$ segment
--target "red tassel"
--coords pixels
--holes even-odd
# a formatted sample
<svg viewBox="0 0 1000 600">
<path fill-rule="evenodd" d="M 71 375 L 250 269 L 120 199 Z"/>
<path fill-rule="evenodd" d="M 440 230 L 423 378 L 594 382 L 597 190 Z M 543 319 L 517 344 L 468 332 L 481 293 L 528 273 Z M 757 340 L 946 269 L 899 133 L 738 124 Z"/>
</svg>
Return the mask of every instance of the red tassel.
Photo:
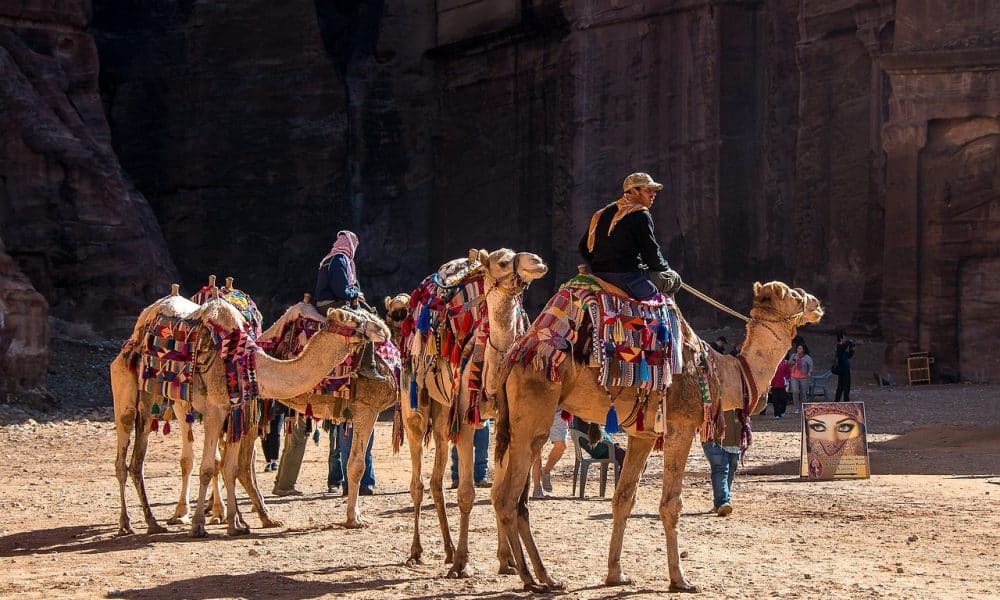
<svg viewBox="0 0 1000 600">
<path fill-rule="evenodd" d="M 193 442 L 194 441 L 193 430 L 189 429 L 188 432 L 188 440 L 189 442 Z"/>
<path fill-rule="evenodd" d="M 151 422 L 151 431 L 154 432 L 158 432 L 159 429 L 158 420 L 157 418 L 153 418 Z"/>
<path fill-rule="evenodd" d="M 659 452 L 663 452 L 664 438 L 662 434 L 658 436 L 654 445 L 654 450 Z"/>
<path fill-rule="evenodd" d="M 574 416 L 569 412 L 565 410 L 562 410 L 560 414 L 560 418 L 568 423 L 572 423 Z"/>
<path fill-rule="evenodd" d="M 164 423 L 163 430 L 163 435 L 167 435 L 169 434 L 171 429 L 170 423 L 171 422 L 167 421 Z"/>
<path fill-rule="evenodd" d="M 645 403 L 639 407 L 639 411 L 637 415 L 636 423 L 636 427 L 637 431 L 641 432 L 645 430 L 644 425 Z"/>
<path fill-rule="evenodd" d="M 305 415 L 308 419 L 313 417 L 313 411 L 311 403 L 307 403 L 306 412 L 305 410 Z"/>
</svg>

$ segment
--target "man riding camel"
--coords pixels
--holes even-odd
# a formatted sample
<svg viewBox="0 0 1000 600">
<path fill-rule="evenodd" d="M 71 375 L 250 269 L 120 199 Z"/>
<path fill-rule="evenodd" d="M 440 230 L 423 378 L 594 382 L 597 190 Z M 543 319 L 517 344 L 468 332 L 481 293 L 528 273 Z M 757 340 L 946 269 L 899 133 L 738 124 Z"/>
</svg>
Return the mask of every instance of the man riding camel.
<svg viewBox="0 0 1000 600">
<path fill-rule="evenodd" d="M 672 295 L 680 288 L 682 282 L 679 274 L 671 269 L 662 254 L 653 232 L 653 222 L 649 211 L 657 192 L 664 187 L 649 175 L 641 172 L 629 175 L 623 182 L 623 196 L 595 213 L 591 219 L 588 230 L 581 240 L 579 249 L 594 275 L 622 289 L 637 300 L 646 301 L 661 293 Z"/>
</svg>

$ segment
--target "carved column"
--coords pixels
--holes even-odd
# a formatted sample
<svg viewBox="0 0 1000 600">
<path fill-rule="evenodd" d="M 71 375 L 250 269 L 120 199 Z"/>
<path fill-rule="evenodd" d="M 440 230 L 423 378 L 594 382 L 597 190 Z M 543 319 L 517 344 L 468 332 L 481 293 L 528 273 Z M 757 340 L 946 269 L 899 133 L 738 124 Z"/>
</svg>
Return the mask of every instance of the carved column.
<svg viewBox="0 0 1000 600">
<path fill-rule="evenodd" d="M 921 205 L 919 194 L 919 155 L 926 142 L 926 124 L 890 124 L 882 128 L 883 147 L 887 154 L 886 175 L 883 300 L 881 322 L 887 345 L 885 360 L 887 369 L 899 375 L 904 372 L 906 355 L 917 350 L 919 325 L 921 283 L 920 279 Z"/>
</svg>

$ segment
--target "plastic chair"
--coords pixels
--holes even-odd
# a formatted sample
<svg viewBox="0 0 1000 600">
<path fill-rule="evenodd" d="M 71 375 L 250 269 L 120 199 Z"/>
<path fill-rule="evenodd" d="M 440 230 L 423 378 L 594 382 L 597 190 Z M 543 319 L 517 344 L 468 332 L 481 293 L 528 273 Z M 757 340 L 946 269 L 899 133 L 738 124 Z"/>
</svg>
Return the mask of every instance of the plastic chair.
<svg viewBox="0 0 1000 600">
<path fill-rule="evenodd" d="M 606 440 L 601 440 L 595 447 L 602 445 L 607 447 L 609 458 L 601 459 L 592 458 L 588 453 L 584 451 L 581 442 L 585 441 L 589 443 L 587 434 L 574 429 L 570 429 L 575 452 L 575 460 L 573 474 L 573 485 L 571 494 L 576 495 L 577 484 L 579 480 L 579 498 L 584 498 L 584 490 L 590 465 L 595 464 L 601 464 L 600 496 L 605 498 L 608 472 L 608 466 L 614 464 L 614 478 L 616 486 L 619 479 L 620 466 L 617 462 L 614 444 Z"/>
<path fill-rule="evenodd" d="M 811 379 L 807 395 L 810 401 L 813 401 L 818 391 L 821 391 L 825 401 L 830 401 L 829 382 L 832 376 L 832 371 L 827 371 L 827 372 L 812 376 Z"/>
</svg>

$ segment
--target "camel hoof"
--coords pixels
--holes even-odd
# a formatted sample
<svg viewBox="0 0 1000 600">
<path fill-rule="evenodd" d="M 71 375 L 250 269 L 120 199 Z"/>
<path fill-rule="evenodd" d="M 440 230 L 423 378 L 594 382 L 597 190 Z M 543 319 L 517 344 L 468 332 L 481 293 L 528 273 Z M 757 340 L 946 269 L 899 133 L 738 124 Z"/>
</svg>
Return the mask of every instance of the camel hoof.
<svg viewBox="0 0 1000 600">
<path fill-rule="evenodd" d="M 169 525 L 189 525 L 191 520 L 189 515 L 176 515 L 165 521 Z"/>
<path fill-rule="evenodd" d="M 507 565 L 503 565 L 499 567 L 498 571 L 498 575 L 513 575 L 518 573 L 515 566 L 508 564 Z"/>
<path fill-rule="evenodd" d="M 455 563 L 447 574 L 447 578 L 452 579 L 462 579 L 470 577 L 474 571 L 466 564 L 461 564 Z"/>
<path fill-rule="evenodd" d="M 168 533 L 169 529 L 157 523 L 153 523 L 148 525 L 147 530 L 147 534 L 151 535 L 158 534 Z"/>
<path fill-rule="evenodd" d="M 224 523 L 225 521 L 224 517 L 220 516 L 212 516 L 210 520 L 209 519 L 209 523 L 215 525 Z"/>
<path fill-rule="evenodd" d="M 420 555 L 411 555 L 406 562 L 406 566 L 415 566 L 423 564 L 422 559 Z"/>
<path fill-rule="evenodd" d="M 525 583 L 524 587 L 524 591 L 535 593 L 545 593 L 549 591 L 547 587 L 543 585 L 532 582 L 530 583 Z"/>
<path fill-rule="evenodd" d="M 203 538 L 208 537 L 208 533 L 204 525 L 194 525 L 190 533 L 191 537 L 199 538 Z"/>
<path fill-rule="evenodd" d="M 367 523 L 359 519 L 349 520 L 344 523 L 342 527 L 349 529 L 363 529 L 368 527 Z"/>
<path fill-rule="evenodd" d="M 228 535 L 233 536 L 246 535 L 250 534 L 250 527 L 231 526 L 227 530 Z"/>
<path fill-rule="evenodd" d="M 700 588 L 685 581 L 679 583 L 672 581 L 671 582 L 667 592 L 674 593 L 700 593 Z"/>
<path fill-rule="evenodd" d="M 125 527 L 120 527 L 116 535 L 120 537 L 122 536 L 133 535 L 135 531 L 129 526 Z"/>
<path fill-rule="evenodd" d="M 565 589 L 565 584 L 556 580 L 550 579 L 546 585 L 545 584 L 546 591 L 559 591 Z"/>
<path fill-rule="evenodd" d="M 284 526 L 282 521 L 273 519 L 261 519 L 262 528 L 275 528 Z"/>
</svg>

